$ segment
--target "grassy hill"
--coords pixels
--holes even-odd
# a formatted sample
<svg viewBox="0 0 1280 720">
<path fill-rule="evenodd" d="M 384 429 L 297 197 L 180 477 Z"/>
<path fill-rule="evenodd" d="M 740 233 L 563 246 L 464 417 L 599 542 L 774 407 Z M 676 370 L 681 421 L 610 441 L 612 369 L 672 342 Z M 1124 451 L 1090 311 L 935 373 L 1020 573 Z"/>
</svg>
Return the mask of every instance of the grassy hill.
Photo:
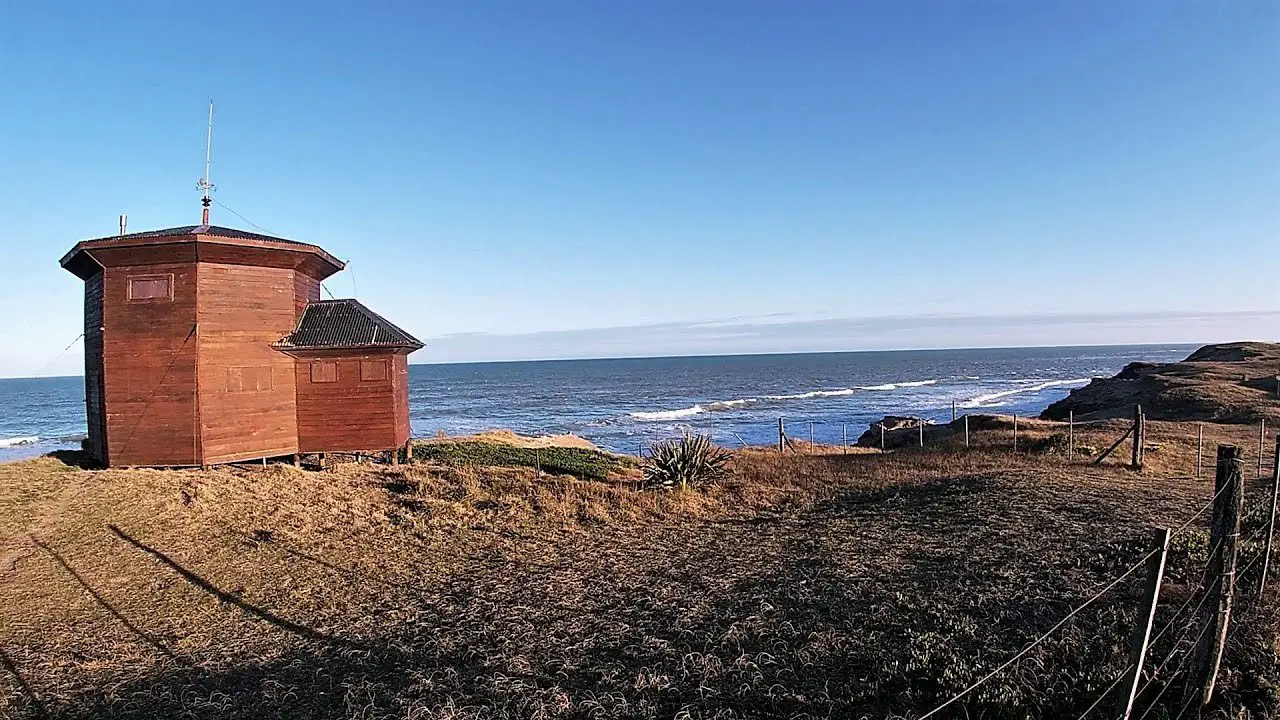
<svg viewBox="0 0 1280 720">
<path fill-rule="evenodd" d="M 623 462 L 598 480 L 480 464 L 491 449 L 451 449 L 409 467 L 340 464 L 320 473 L 281 465 L 194 471 L 84 471 L 53 457 L 0 466 L 0 717 L 605 718 L 914 717 L 953 695 L 1018 651 L 1139 558 L 1153 525 L 1178 526 L 1207 502 L 1210 484 L 1190 477 L 1195 433 L 1184 426 L 1152 422 L 1148 473 L 1067 463 L 1059 453 L 1011 455 L 1003 428 L 978 433 L 979 448 L 845 454 L 838 448 L 806 448 L 815 454 L 783 456 L 762 449 L 736 452 L 732 478 L 704 492 L 635 491 Z M 958 703 L 946 717 L 1077 718 L 1122 668 L 1142 578 L 1120 583 L 1015 665 Z M 1241 607 L 1219 691 L 1220 712 L 1266 717 L 1278 710 L 1275 596 Z M 1203 517 L 1175 542 L 1159 621 L 1167 619 L 1198 583 L 1207 544 Z M 1182 703 L 1177 677 L 1151 717 L 1166 717 Z M 1081 444 L 1104 445 L 1120 426 L 1088 427 Z M 1211 425 L 1208 440 L 1251 441 L 1239 428 Z M 1047 437 L 1061 429 L 1039 422 L 1033 432 Z M 1174 649 L 1172 633 L 1152 653 Z"/>
</svg>

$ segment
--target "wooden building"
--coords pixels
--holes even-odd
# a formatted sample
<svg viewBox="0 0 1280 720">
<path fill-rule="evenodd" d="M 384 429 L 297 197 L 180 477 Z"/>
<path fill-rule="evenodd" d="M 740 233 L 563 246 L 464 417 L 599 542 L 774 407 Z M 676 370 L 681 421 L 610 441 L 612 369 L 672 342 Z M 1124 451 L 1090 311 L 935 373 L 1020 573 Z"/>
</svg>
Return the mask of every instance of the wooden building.
<svg viewBox="0 0 1280 720">
<path fill-rule="evenodd" d="M 205 224 L 81 241 L 61 259 L 62 266 L 85 281 L 85 379 L 89 453 L 105 466 L 196 466 L 313 452 L 386 450 L 401 447 L 409 438 L 407 356 L 423 344 L 353 299 L 320 301 L 320 283 L 345 265 L 315 245 Z"/>
</svg>

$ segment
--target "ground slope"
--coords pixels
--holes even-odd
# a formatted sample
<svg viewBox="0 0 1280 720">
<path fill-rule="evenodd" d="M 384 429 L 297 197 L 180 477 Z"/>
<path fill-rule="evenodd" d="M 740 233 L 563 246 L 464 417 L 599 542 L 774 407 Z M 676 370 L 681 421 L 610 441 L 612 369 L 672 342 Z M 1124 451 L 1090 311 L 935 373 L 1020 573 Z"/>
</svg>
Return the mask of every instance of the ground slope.
<svg viewBox="0 0 1280 720">
<path fill-rule="evenodd" d="M 735 478 L 704 493 L 651 493 L 513 468 L 341 465 L 319 473 L 281 466 L 210 471 L 82 471 L 51 458 L 0 467 L 0 540 L 8 561 L 0 570 L 0 717 L 598 718 L 881 717 L 919 714 L 981 676 L 1103 586 L 1143 550 L 1151 525 L 1178 525 L 1209 499 L 1208 482 L 1177 476 L 1194 444 L 1186 430 L 1153 422 L 1152 435 L 1162 443 L 1144 477 L 1113 467 L 1067 466 L 1059 455 L 1015 456 L 995 449 L 782 457 L 761 450 L 738 453 Z M 1139 585 L 1135 577 L 1104 597 L 1018 665 L 954 707 L 970 717 L 1076 717 L 1122 667 Z M 1243 625 L 1244 633 L 1229 649 L 1221 702 L 1260 713 L 1276 709 L 1273 625 Z M 1181 539 L 1171 560 L 1166 616 L 1197 579 L 1205 535 L 1199 523 Z M 1231 428 L 1211 428 L 1210 440 L 1229 439 Z"/>
</svg>

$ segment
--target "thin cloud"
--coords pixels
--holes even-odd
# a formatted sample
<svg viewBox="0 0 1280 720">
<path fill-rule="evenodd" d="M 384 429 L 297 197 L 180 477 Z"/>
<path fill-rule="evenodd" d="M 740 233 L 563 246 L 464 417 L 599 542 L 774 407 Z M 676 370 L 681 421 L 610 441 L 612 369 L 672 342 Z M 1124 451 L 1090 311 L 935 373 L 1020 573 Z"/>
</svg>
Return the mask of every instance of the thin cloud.
<svg viewBox="0 0 1280 720">
<path fill-rule="evenodd" d="M 1280 323 L 1280 311 L 1255 311 L 1202 313 L 1159 311 L 1155 312 L 1040 314 L 990 316 L 945 314 L 855 318 L 784 320 L 781 315 L 511 334 L 462 333 L 433 338 L 414 359 L 420 362 L 557 359 L 591 357 L 626 357 L 664 355 L 835 351 L 913 348 L 1165 343 L 1170 342 L 1207 342 L 1254 337 L 1275 337 Z"/>
</svg>

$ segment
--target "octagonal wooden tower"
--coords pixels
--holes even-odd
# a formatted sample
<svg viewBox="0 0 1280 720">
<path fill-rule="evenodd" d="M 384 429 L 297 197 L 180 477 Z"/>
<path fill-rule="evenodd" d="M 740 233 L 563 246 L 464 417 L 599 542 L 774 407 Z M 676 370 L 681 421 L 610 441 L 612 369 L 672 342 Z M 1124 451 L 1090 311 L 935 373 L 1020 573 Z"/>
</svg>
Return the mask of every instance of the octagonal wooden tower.
<svg viewBox="0 0 1280 720">
<path fill-rule="evenodd" d="M 61 259 L 62 266 L 85 281 L 85 377 L 89 453 L 105 466 L 195 466 L 311 452 L 385 450 L 402 446 L 409 438 L 407 356 L 423 344 L 353 300 L 320 302 L 320 283 L 345 265 L 317 246 L 223 227 L 198 225 L 82 241 Z"/>
</svg>

